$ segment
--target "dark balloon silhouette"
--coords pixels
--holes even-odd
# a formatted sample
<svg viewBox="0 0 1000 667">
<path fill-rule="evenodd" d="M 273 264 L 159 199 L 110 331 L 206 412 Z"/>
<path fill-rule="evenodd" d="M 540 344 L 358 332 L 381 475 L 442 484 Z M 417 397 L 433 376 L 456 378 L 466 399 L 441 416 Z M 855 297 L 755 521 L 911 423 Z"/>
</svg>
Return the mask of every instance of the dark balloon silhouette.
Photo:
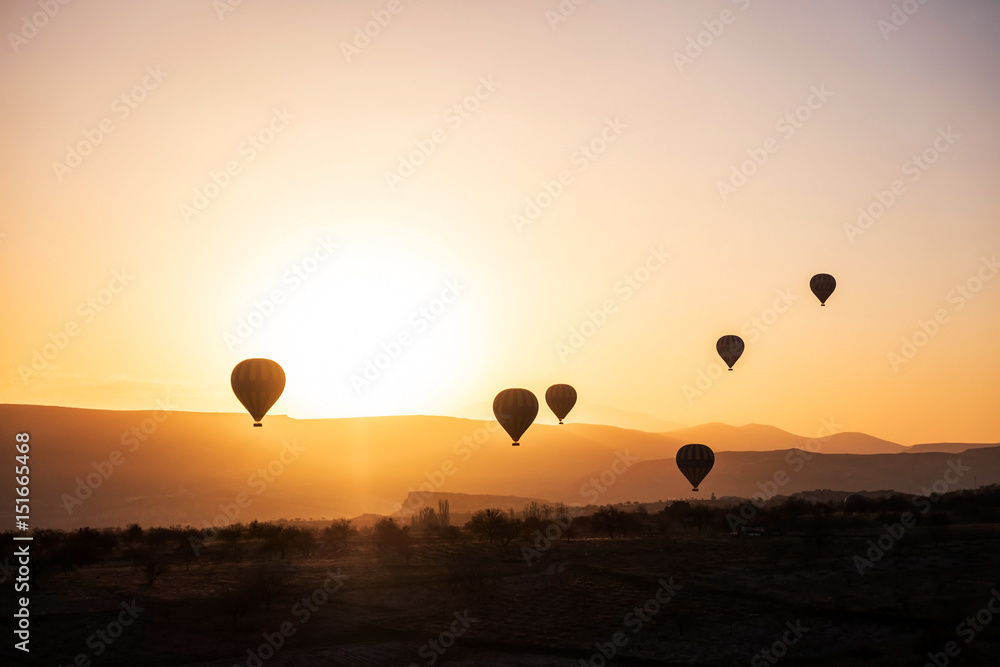
<svg viewBox="0 0 1000 667">
<path fill-rule="evenodd" d="M 253 427 L 262 427 L 261 420 L 282 394 L 286 380 L 284 372 L 280 365 L 270 359 L 255 358 L 245 360 L 236 365 L 231 374 L 231 385 L 235 395 L 254 419 Z"/>
<path fill-rule="evenodd" d="M 563 424 L 563 420 L 573 407 L 577 400 L 577 395 L 576 391 L 572 386 L 565 384 L 557 384 L 549 387 L 545 394 L 545 399 L 547 404 L 559 420 L 559 424 Z"/>
<path fill-rule="evenodd" d="M 816 297 L 820 300 L 821 306 L 825 306 L 825 301 L 829 298 L 836 288 L 836 281 L 834 277 L 828 274 L 822 273 L 813 276 L 810 281 L 810 288 Z"/>
<path fill-rule="evenodd" d="M 511 388 L 499 392 L 493 401 L 493 409 L 497 420 L 513 440 L 512 446 L 518 446 L 520 438 L 531 424 L 537 415 L 538 409 L 538 402 L 533 393 L 526 389 L 520 388 Z"/>
<path fill-rule="evenodd" d="M 869 500 L 864 496 L 857 493 L 849 494 L 845 499 L 845 511 L 849 513 L 854 513 L 866 511 L 870 505 Z"/>
<path fill-rule="evenodd" d="M 709 447 L 703 444 L 688 444 L 681 447 L 676 454 L 676 462 L 679 469 L 692 485 L 692 491 L 698 492 L 699 485 L 713 468 L 715 459 L 714 453 Z"/>
<path fill-rule="evenodd" d="M 717 342 L 716 348 L 718 353 L 728 366 L 731 372 L 733 366 L 741 356 L 745 347 L 744 342 L 739 336 L 733 335 L 727 335 L 721 337 Z"/>
</svg>

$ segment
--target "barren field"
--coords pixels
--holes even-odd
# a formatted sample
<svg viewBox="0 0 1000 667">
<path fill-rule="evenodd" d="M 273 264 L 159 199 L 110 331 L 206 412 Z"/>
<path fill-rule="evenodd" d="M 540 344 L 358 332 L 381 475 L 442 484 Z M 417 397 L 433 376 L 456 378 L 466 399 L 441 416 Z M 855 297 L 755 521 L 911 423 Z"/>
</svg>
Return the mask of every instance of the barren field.
<svg viewBox="0 0 1000 667">
<path fill-rule="evenodd" d="M 819 549 L 803 536 L 735 538 L 719 534 L 557 541 L 530 567 L 521 553 L 531 543 L 514 541 L 503 547 L 464 538 L 447 542 L 431 537 L 415 540 L 408 564 L 361 539 L 334 556 L 244 557 L 237 561 L 220 553 L 207 554 L 187 565 L 172 564 L 149 584 L 147 573 L 125 557 L 64 572 L 42 572 L 32 588 L 32 665 L 197 665 L 201 667 L 321 665 L 764 665 L 779 661 L 788 665 L 921 665 L 953 640 L 960 651 L 948 664 L 988 665 L 1000 652 L 1000 623 L 986 624 L 969 639 L 969 626 L 960 634 L 960 622 L 984 609 L 1000 582 L 1000 528 L 987 524 L 954 526 L 938 545 L 919 526 L 861 576 L 853 556 L 866 554 L 871 531 L 837 535 Z"/>
</svg>

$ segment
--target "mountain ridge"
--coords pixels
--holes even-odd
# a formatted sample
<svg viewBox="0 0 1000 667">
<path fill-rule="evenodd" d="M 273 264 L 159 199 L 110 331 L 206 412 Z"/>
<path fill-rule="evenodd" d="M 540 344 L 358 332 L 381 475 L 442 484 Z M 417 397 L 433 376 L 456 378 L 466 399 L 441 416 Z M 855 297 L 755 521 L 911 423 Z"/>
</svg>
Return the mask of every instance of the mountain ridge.
<svg viewBox="0 0 1000 667">
<path fill-rule="evenodd" d="M 266 416 L 263 428 L 251 428 L 252 419 L 246 414 L 143 410 L 120 411 L 7 404 L 0 405 L 0 428 L 9 443 L 19 431 L 31 432 L 32 526 L 60 528 L 124 525 L 128 523 L 210 525 L 218 520 L 240 521 L 393 514 L 411 492 L 426 491 L 490 495 L 576 504 L 689 496 L 672 456 L 686 440 L 675 433 L 654 433 L 593 424 L 532 425 L 516 449 L 496 422 L 429 415 L 300 420 L 282 416 Z M 923 458 L 955 452 L 912 451 L 899 445 L 886 452 L 881 440 L 860 434 L 839 434 L 811 440 L 770 427 L 753 428 L 712 425 L 684 428 L 684 435 L 720 433 L 720 442 L 708 441 L 717 454 L 716 467 L 702 488 L 728 496 L 776 472 L 788 450 L 854 454 L 853 473 L 805 476 L 810 490 L 865 479 L 861 469 L 877 460 L 865 457 L 907 453 L 892 465 L 923 467 Z M 871 489 L 906 483 L 904 476 L 871 479 Z M 616 487 L 607 499 L 590 480 L 613 479 Z M 978 482 L 988 484 L 989 474 L 981 473 Z M 14 482 L 7 478 L 0 486 L 9 490 Z M 983 449 L 970 442 L 962 450 Z M 924 479 L 919 469 L 909 478 Z"/>
</svg>

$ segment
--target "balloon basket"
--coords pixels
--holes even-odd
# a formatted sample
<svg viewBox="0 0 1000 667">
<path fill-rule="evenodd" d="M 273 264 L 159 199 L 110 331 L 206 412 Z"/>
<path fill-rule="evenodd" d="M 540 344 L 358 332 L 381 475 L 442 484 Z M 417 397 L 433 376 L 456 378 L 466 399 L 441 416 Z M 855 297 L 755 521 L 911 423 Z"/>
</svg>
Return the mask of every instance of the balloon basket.
<svg viewBox="0 0 1000 667">
<path fill-rule="evenodd" d="M 262 424 L 259 422 L 257 422 L 252 425 L 255 427 L 262 427 Z"/>
</svg>

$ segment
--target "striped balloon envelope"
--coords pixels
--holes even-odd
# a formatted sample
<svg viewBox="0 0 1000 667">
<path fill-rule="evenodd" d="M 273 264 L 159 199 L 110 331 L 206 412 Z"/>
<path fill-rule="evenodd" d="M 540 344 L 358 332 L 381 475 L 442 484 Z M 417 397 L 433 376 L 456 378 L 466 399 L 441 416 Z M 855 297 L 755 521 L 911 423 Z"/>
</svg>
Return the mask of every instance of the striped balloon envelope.
<svg viewBox="0 0 1000 667">
<path fill-rule="evenodd" d="M 692 490 L 697 492 L 699 485 L 713 468 L 715 459 L 713 451 L 707 446 L 703 444 L 688 444 L 681 447 L 676 454 L 676 462 L 679 469 L 692 485 Z"/>
<path fill-rule="evenodd" d="M 577 397 L 577 392 L 573 387 L 567 384 L 557 384 L 549 387 L 545 394 L 545 399 L 547 404 L 559 420 L 559 424 L 563 424 L 563 420 L 576 403 Z"/>
<path fill-rule="evenodd" d="M 282 394 L 286 380 L 284 372 L 280 365 L 270 359 L 252 358 L 240 362 L 233 370 L 231 376 L 231 384 L 234 394 L 254 419 L 253 427 L 262 427 L 261 420 Z"/>
<path fill-rule="evenodd" d="M 526 389 L 520 388 L 509 388 L 498 393 L 493 402 L 493 410 L 497 420 L 513 440 L 512 445 L 518 447 L 520 438 L 531 424 L 537 415 L 538 409 L 538 402 L 533 393 Z"/>
<path fill-rule="evenodd" d="M 733 366 L 743 353 L 745 347 L 744 342 L 738 335 L 724 335 L 717 342 L 716 348 L 718 353 L 728 366 L 731 372 Z"/>
<path fill-rule="evenodd" d="M 832 294 L 836 287 L 836 280 L 832 275 L 821 273 L 813 276 L 810 281 L 810 289 L 821 302 L 821 306 L 825 306 L 825 302 Z"/>
</svg>

